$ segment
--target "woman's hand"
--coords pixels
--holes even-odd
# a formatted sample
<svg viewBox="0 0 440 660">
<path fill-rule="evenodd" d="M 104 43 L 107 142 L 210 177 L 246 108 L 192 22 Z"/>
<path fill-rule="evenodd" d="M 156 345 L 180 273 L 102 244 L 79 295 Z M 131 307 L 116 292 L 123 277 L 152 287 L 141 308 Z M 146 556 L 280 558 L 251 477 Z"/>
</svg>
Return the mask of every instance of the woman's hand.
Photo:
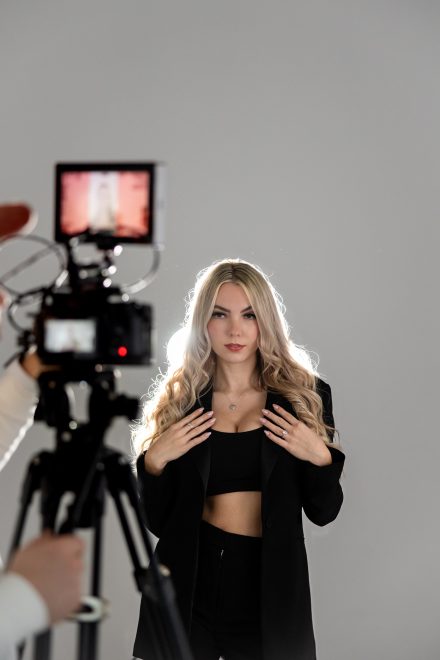
<svg viewBox="0 0 440 660">
<path fill-rule="evenodd" d="M 208 429 L 217 421 L 213 417 L 213 410 L 203 414 L 203 408 L 200 408 L 172 425 L 163 433 L 158 437 L 145 454 L 145 469 L 152 474 L 157 476 L 161 474 L 167 463 L 178 458 L 189 451 L 193 447 L 203 442 L 210 436 L 211 432 Z"/>
<path fill-rule="evenodd" d="M 324 466 L 332 463 L 332 456 L 323 439 L 305 424 L 278 405 L 274 404 L 274 408 L 277 414 L 265 409 L 262 410 L 264 417 L 259 419 L 265 427 L 265 432 L 268 438 L 299 459 L 308 461 L 318 466 Z"/>
</svg>

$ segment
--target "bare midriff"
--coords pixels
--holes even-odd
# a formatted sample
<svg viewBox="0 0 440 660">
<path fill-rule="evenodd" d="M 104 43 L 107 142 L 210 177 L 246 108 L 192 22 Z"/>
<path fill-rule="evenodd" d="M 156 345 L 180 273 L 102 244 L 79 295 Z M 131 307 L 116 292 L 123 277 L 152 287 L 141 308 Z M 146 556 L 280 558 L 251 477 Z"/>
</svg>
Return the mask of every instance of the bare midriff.
<svg viewBox="0 0 440 660">
<path fill-rule="evenodd" d="M 240 491 L 210 496 L 206 498 L 202 518 L 207 522 L 227 532 L 246 536 L 261 537 L 262 533 L 261 516 L 261 492 L 253 491 L 244 492 Z"/>
</svg>

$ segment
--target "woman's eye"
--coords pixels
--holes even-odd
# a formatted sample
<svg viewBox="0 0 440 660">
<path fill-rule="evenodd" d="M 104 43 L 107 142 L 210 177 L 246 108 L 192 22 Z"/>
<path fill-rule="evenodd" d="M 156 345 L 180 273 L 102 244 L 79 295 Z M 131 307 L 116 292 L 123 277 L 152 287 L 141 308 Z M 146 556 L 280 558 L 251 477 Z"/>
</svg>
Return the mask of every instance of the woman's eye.
<svg viewBox="0 0 440 660">
<path fill-rule="evenodd" d="M 256 315 L 253 313 L 248 313 L 243 316 L 247 319 L 257 320 L 256 319 Z"/>
<path fill-rule="evenodd" d="M 224 313 L 222 312 L 214 311 L 212 314 L 212 318 L 220 318 L 224 316 Z"/>
</svg>

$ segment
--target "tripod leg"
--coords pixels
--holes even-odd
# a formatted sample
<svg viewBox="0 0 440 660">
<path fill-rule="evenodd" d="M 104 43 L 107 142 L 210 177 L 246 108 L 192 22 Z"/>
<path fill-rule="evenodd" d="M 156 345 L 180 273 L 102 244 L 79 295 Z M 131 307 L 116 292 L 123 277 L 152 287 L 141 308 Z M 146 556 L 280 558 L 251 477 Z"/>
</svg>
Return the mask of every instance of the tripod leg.
<svg viewBox="0 0 440 660">
<path fill-rule="evenodd" d="M 78 660 L 95 660 L 98 656 L 98 621 L 91 622 L 80 622 L 79 626 L 78 647 L 78 652 L 77 656 Z M 101 588 L 101 575 L 100 571 L 101 561 L 102 535 L 102 517 L 98 514 L 94 526 L 94 532 L 92 562 L 91 589 L 91 595 L 99 597 Z"/>
<path fill-rule="evenodd" d="M 192 655 L 187 637 L 176 606 L 174 590 L 168 570 L 158 566 L 144 522 L 145 518 L 143 514 L 137 492 L 136 483 L 128 461 L 124 455 L 113 450 L 109 450 L 105 460 L 105 464 L 108 488 L 114 500 L 119 518 L 134 567 L 134 572 L 138 588 L 152 604 L 153 600 L 157 603 L 156 607 L 151 606 L 151 610 L 155 611 L 154 619 L 160 618 L 160 626 L 158 621 L 153 621 L 153 627 L 159 632 L 159 643 L 165 642 L 160 660 L 192 660 Z M 132 506 L 143 542 L 150 561 L 147 581 L 145 579 L 146 572 L 142 567 L 136 550 L 126 514 L 121 502 L 121 491 L 126 493 Z M 161 633 L 165 632 L 165 641 Z"/>
<path fill-rule="evenodd" d="M 48 660 L 51 655 L 51 633 L 50 629 L 43 632 L 35 637 L 34 646 L 34 651 L 33 656 L 34 660 Z"/>
<path fill-rule="evenodd" d="M 14 551 L 19 547 L 21 540 L 26 520 L 35 492 L 40 489 L 41 485 L 42 476 L 44 472 L 49 456 L 48 452 L 43 452 L 33 457 L 28 467 L 23 483 L 20 498 L 20 506 L 15 525 L 9 552 L 9 560 Z"/>
<path fill-rule="evenodd" d="M 32 501 L 35 492 L 41 489 L 42 480 L 46 472 L 49 467 L 52 456 L 51 452 L 43 451 L 33 457 L 29 465 L 24 479 L 20 497 L 20 506 L 14 530 L 9 552 L 9 560 L 15 551 L 20 545 L 26 521 Z M 45 631 L 34 638 L 34 656 L 35 660 L 47 660 L 50 656 L 50 643 L 51 645 L 50 631 Z M 25 647 L 25 641 L 19 645 L 17 651 L 19 659 L 23 658 Z"/>
<path fill-rule="evenodd" d="M 132 562 L 134 569 L 133 573 L 138 590 L 147 596 L 144 606 L 147 610 L 145 618 L 145 622 L 147 627 L 147 632 L 154 654 L 152 660 L 174 660 L 181 656 L 175 654 L 170 646 L 170 637 L 167 633 L 167 629 L 162 616 L 160 614 L 160 605 L 157 598 L 156 591 L 151 583 L 151 576 L 142 566 L 134 542 L 119 492 L 115 492 L 111 491 Z"/>
<path fill-rule="evenodd" d="M 48 629 L 35 636 L 34 640 L 33 655 L 33 660 L 48 660 L 51 656 L 52 630 L 49 627 Z M 44 522 L 43 524 L 43 530 L 44 528 Z"/>
</svg>

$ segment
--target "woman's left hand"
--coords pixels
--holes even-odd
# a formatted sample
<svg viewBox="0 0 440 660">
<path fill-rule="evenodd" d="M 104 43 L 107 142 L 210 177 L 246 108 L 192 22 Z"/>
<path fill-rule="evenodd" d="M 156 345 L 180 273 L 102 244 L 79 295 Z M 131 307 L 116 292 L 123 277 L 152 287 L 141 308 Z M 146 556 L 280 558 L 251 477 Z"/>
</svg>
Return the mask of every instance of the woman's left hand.
<svg viewBox="0 0 440 660">
<path fill-rule="evenodd" d="M 266 436 L 271 440 L 299 459 L 308 461 L 318 466 L 324 466 L 332 463 L 332 456 L 323 439 L 305 424 L 299 420 L 280 406 L 274 404 L 275 413 L 265 409 L 262 410 L 264 417 L 259 418 L 265 428 Z"/>
</svg>

